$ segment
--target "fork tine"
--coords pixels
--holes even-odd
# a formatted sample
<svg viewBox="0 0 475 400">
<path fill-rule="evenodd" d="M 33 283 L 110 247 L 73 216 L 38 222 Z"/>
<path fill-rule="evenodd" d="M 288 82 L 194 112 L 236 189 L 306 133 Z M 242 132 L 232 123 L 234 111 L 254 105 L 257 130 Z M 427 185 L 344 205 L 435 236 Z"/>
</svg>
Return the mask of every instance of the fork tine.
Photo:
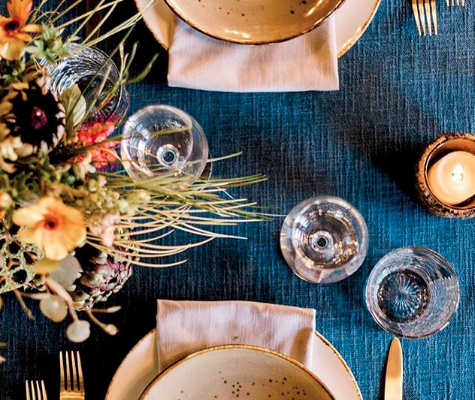
<svg viewBox="0 0 475 400">
<path fill-rule="evenodd" d="M 44 382 L 42 379 L 41 383 L 41 387 L 43 400 L 48 400 L 47 397 L 47 395 Z"/>
<path fill-rule="evenodd" d="M 30 385 L 32 396 L 32 400 L 37 400 L 36 397 L 36 393 L 33 381 L 30 381 Z"/>
<path fill-rule="evenodd" d="M 424 7 L 423 0 L 419 0 L 418 6 L 419 8 L 419 14 L 421 22 L 422 28 L 425 37 L 426 35 L 426 25 L 424 11 Z"/>
<path fill-rule="evenodd" d="M 42 397 L 41 391 L 40 390 L 39 381 L 34 382 L 36 383 L 36 391 L 38 399 L 39 400 L 43 400 Z"/>
<path fill-rule="evenodd" d="M 438 30 L 437 17 L 436 4 L 436 0 L 431 0 L 432 17 L 434 28 L 434 34 L 437 35 L 438 35 Z"/>
<path fill-rule="evenodd" d="M 79 351 L 77 351 L 77 363 L 79 379 L 79 389 L 81 392 L 84 391 L 84 385 L 82 367 L 81 360 Z"/>
<path fill-rule="evenodd" d="M 420 25 L 418 9 L 417 4 L 417 0 L 412 0 L 412 7 L 415 21 L 419 35 L 420 37 L 421 35 L 421 29 Z"/>
<path fill-rule="evenodd" d="M 64 375 L 64 371 L 63 354 L 61 350 L 59 354 L 60 358 L 60 391 L 64 390 L 66 389 Z"/>
<path fill-rule="evenodd" d="M 26 396 L 26 400 L 31 400 L 30 392 L 29 387 L 28 380 L 26 380 L 25 383 Z"/>
<path fill-rule="evenodd" d="M 79 390 L 78 389 L 78 383 L 76 365 L 75 356 L 73 352 L 71 350 L 70 355 L 72 367 L 72 373 L 71 386 L 73 391 Z"/>
<path fill-rule="evenodd" d="M 65 354 L 66 366 L 65 365 L 66 371 L 66 390 L 72 389 L 72 383 L 70 377 L 70 373 L 69 358 L 69 354 L 66 350 Z"/>
<path fill-rule="evenodd" d="M 429 31 L 429 36 L 432 36 L 432 24 L 431 17 L 430 4 L 430 0 L 424 0 L 425 11 L 427 22 L 428 29 Z"/>
</svg>

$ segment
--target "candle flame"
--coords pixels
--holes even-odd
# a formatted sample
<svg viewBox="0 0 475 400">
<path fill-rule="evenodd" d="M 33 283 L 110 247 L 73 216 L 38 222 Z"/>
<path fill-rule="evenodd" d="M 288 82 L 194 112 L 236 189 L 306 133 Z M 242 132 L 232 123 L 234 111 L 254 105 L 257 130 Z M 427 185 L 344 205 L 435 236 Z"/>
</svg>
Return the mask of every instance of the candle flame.
<svg viewBox="0 0 475 400">
<path fill-rule="evenodd" d="M 462 165 L 460 164 L 456 164 L 452 172 L 451 179 L 457 183 L 462 183 L 464 180 L 464 170 Z"/>
</svg>

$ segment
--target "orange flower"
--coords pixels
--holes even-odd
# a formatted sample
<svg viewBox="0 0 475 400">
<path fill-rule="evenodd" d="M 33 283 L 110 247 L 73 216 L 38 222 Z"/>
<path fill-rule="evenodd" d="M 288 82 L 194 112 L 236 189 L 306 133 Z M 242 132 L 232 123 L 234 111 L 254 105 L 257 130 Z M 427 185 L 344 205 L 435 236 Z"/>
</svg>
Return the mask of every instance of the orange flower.
<svg viewBox="0 0 475 400">
<path fill-rule="evenodd" d="M 73 250 L 84 242 L 86 238 L 86 231 L 85 222 L 82 214 L 77 210 L 64 204 L 59 198 L 51 197 L 41 197 L 36 205 L 30 206 L 16 210 L 12 216 L 12 220 L 16 225 L 25 227 L 18 232 L 18 236 L 27 243 L 36 245 L 41 250 L 45 252 L 45 257 L 51 260 L 60 260 L 67 256 L 69 252 Z"/>
<path fill-rule="evenodd" d="M 6 4 L 9 12 L 9 19 L 0 15 L 0 56 L 8 60 L 14 60 L 18 59 L 22 56 L 25 46 L 25 42 L 29 43 L 31 39 L 30 33 L 36 33 L 41 31 L 41 26 L 34 24 L 25 24 L 32 9 L 32 0 L 11 0 Z"/>
</svg>

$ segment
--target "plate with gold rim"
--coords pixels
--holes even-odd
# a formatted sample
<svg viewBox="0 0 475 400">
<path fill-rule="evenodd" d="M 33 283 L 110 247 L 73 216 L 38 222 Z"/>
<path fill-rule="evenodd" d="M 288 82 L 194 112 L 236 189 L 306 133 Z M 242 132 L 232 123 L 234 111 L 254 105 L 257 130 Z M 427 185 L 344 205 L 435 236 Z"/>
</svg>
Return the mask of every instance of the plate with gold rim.
<svg viewBox="0 0 475 400">
<path fill-rule="evenodd" d="M 346 0 L 331 18 L 335 18 L 336 32 L 336 43 L 339 57 L 343 56 L 359 39 L 367 29 L 374 17 L 382 0 Z M 138 9 L 144 13 L 144 21 L 147 26 L 159 43 L 167 50 L 170 46 L 172 41 L 173 27 L 175 19 L 175 15 L 166 4 L 165 0 L 154 0 L 152 4 L 149 0 L 135 0 Z"/>
<path fill-rule="evenodd" d="M 299 36 L 311 31 L 323 23 L 337 10 L 341 7 L 345 0 L 278 0 L 258 0 L 165 0 L 169 7 L 187 24 L 207 35 L 220 40 L 241 44 L 261 45 L 282 42 Z"/>
<path fill-rule="evenodd" d="M 334 396 L 318 377 L 302 364 L 288 357 L 274 351 L 264 348 L 246 345 L 226 345 L 211 348 L 196 352 L 175 363 L 154 379 L 141 396 L 140 400 L 221 399 L 229 399 L 244 398 L 255 399 L 278 398 L 282 400 L 298 399 L 329 400 L 335 400 Z"/>
<path fill-rule="evenodd" d="M 145 390 L 158 374 L 158 358 L 156 330 L 154 329 L 140 340 L 132 349 L 125 358 L 114 375 L 104 400 L 139 400 Z M 319 333 L 315 332 L 313 364 L 310 369 L 328 388 L 337 400 L 363 400 L 359 387 L 349 367 L 335 348 Z"/>
</svg>

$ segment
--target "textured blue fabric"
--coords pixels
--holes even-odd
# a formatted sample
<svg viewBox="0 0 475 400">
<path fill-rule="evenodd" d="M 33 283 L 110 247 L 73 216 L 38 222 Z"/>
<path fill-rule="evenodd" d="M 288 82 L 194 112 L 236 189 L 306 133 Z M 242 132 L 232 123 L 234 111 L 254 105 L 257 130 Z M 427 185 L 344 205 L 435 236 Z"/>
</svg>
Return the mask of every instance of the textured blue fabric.
<svg viewBox="0 0 475 400">
<path fill-rule="evenodd" d="M 353 203 L 366 219 L 371 233 L 368 257 L 360 270 L 342 283 L 319 286 L 300 281 L 287 267 L 279 251 L 278 238 L 282 220 L 244 226 L 230 231 L 249 237 L 248 241 L 219 240 L 187 253 L 189 264 L 171 269 L 138 269 L 122 292 L 114 296 L 110 304 L 122 304 L 123 311 L 106 319 L 119 325 L 121 333 L 112 339 L 94 327 L 92 338 L 84 344 L 73 346 L 64 337 L 64 325 L 57 325 L 39 317 L 29 322 L 12 295 L 5 297 L 5 308 L 0 314 L 1 338 L 8 346 L 0 352 L 9 359 L 0 369 L 0 396 L 1 400 L 22 399 L 24 379 L 45 379 L 50 390 L 50 399 L 55 400 L 58 384 L 57 352 L 61 349 L 80 349 L 83 355 L 88 400 L 102 400 L 114 371 L 128 351 L 155 323 L 155 299 L 225 300 L 229 299 L 252 300 L 317 308 L 317 330 L 328 338 L 342 354 L 355 374 L 366 400 L 382 399 L 382 375 L 390 336 L 377 327 L 364 307 L 363 286 L 372 266 L 385 254 L 395 248 L 409 245 L 426 246 L 439 252 L 453 264 L 459 276 L 462 290 L 460 308 L 449 327 L 434 337 L 417 341 L 403 341 L 405 361 L 405 400 L 473 400 L 475 343 L 474 222 L 443 219 L 430 215 L 414 201 L 412 187 L 413 165 L 422 147 L 444 131 L 475 131 L 475 17 L 471 0 L 465 8 L 447 9 L 443 1 L 438 1 L 439 37 L 418 37 L 409 1 L 384 0 L 371 26 L 360 41 L 340 61 L 341 91 L 332 93 L 252 94 L 226 94 L 167 88 L 163 83 L 167 59 L 163 53 L 149 78 L 131 89 L 131 112 L 152 103 L 164 103 L 180 107 L 196 117 L 208 135 L 212 155 L 218 156 L 242 150 L 244 156 L 215 166 L 215 175 L 234 176 L 262 172 L 268 175 L 269 182 L 237 192 L 261 203 L 275 206 L 277 211 L 287 213 L 298 202 L 316 194 L 338 195 Z M 143 61 L 159 48 L 143 25 L 134 36 L 142 42 Z"/>
</svg>

